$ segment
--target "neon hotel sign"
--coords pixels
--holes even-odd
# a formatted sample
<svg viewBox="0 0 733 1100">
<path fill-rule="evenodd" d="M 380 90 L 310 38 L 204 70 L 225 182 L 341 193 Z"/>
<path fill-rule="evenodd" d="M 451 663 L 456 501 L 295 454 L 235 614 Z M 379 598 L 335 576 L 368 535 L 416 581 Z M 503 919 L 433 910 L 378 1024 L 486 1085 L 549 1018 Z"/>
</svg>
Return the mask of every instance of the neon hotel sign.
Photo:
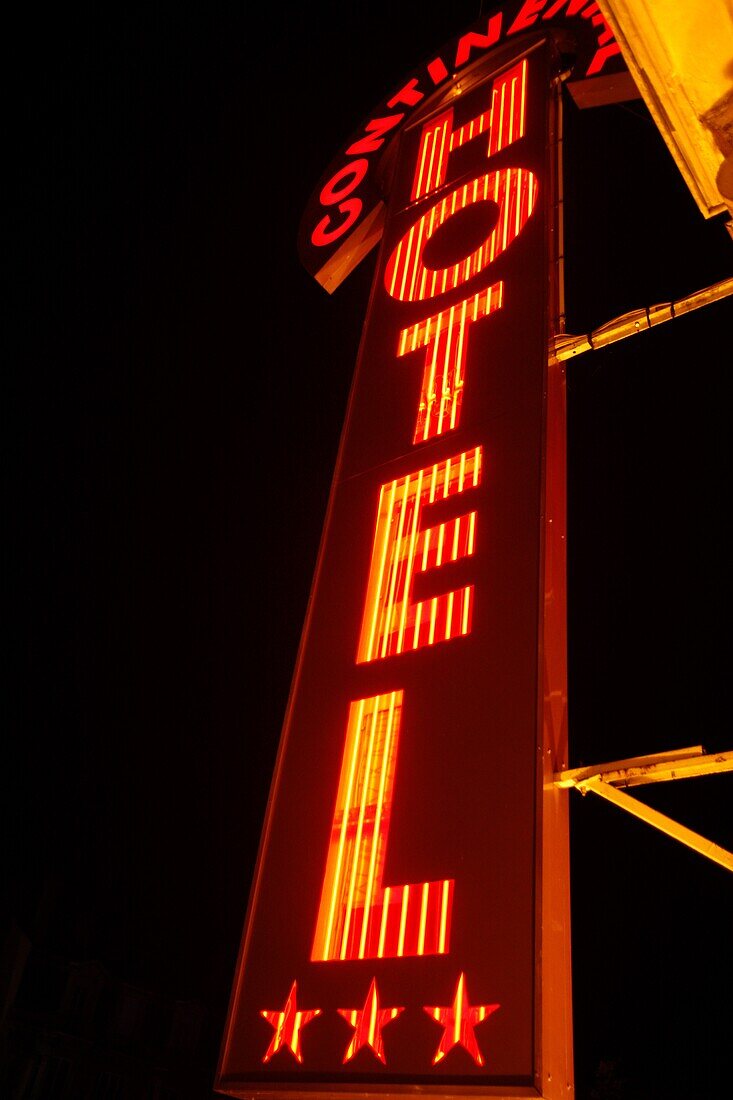
<svg viewBox="0 0 733 1100">
<path fill-rule="evenodd" d="M 325 286 L 334 287 L 379 237 L 382 242 L 271 794 L 222 1051 L 216 1088 L 231 1096 L 399 1094 L 417 1090 L 433 1095 L 566 1096 L 572 1083 L 567 925 L 567 796 L 543 783 L 543 772 L 565 762 L 564 443 L 562 376 L 547 360 L 547 339 L 554 307 L 552 130 L 561 62 L 549 26 L 577 24 L 575 69 L 583 77 L 601 72 L 619 50 L 594 3 L 529 0 L 488 15 L 389 95 L 328 170 L 304 217 L 300 245 L 304 264 Z"/>
</svg>

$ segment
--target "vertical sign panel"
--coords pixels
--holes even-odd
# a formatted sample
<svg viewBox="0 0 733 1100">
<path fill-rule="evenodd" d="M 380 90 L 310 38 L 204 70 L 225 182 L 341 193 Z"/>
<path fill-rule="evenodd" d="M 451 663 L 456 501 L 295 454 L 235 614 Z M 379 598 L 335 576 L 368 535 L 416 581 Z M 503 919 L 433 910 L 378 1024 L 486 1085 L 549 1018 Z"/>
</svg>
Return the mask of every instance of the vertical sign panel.
<svg viewBox="0 0 733 1100">
<path fill-rule="evenodd" d="M 305 1090 L 397 1093 L 406 1086 L 430 1086 L 442 1095 L 473 1087 L 498 1096 L 538 1095 L 542 996 L 540 879 L 542 698 L 544 444 L 548 291 L 547 223 L 551 181 L 547 166 L 550 73 L 548 51 L 543 44 L 526 53 L 497 55 L 462 73 L 461 82 L 426 105 L 400 139 L 381 249 L 271 796 L 222 1056 L 219 1089 L 233 1095 L 284 1094 Z"/>
</svg>

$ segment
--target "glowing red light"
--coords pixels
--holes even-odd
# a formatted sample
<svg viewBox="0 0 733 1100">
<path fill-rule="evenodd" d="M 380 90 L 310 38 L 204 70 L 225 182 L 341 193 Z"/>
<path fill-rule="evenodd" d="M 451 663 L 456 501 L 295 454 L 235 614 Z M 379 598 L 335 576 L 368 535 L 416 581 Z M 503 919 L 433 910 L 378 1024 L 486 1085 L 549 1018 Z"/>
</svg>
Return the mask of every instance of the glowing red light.
<svg viewBox="0 0 733 1100">
<path fill-rule="evenodd" d="M 512 167 L 478 177 L 455 188 L 420 217 L 403 236 L 394 249 L 385 271 L 385 286 L 391 296 L 401 301 L 419 301 L 452 290 L 477 274 L 501 254 L 521 231 L 534 208 L 537 196 L 536 176 L 526 169 Z M 488 135 L 487 156 L 491 156 L 523 137 L 526 123 L 528 66 L 526 58 L 510 68 L 492 83 L 490 108 L 459 128 L 453 130 L 453 109 L 446 110 L 426 123 L 421 135 L 411 192 L 413 202 L 444 186 L 450 153 L 483 134 Z M 453 215 L 477 202 L 492 202 L 499 207 L 497 224 L 482 245 L 461 261 L 440 269 L 428 267 L 423 260 L 425 247 L 440 227 Z"/>
<path fill-rule="evenodd" d="M 537 33 L 520 62 L 505 49 L 470 69 L 454 71 L 506 34 L 507 8 L 471 31 L 402 86 L 358 131 L 317 190 L 318 214 L 303 223 L 302 249 L 307 257 L 327 245 L 317 278 L 330 289 L 351 270 L 358 252 L 383 237 L 303 641 L 293 681 L 218 1080 L 232 1094 L 419 1091 L 529 1094 L 532 1080 L 571 1081 L 564 1053 L 569 1005 L 564 959 L 566 866 L 563 827 L 550 776 L 565 752 L 563 547 L 547 523 L 563 530 L 561 383 L 545 353 L 558 293 L 546 264 L 557 228 L 548 206 L 556 180 L 544 182 L 556 56 Z M 541 21 L 543 9 L 524 5 L 525 18 Z M 499 321 L 472 327 L 501 309 Z M 371 551 L 362 536 L 372 522 Z M 470 1001 L 466 973 L 479 1003 Z M 523 241 L 502 255 L 526 228 Z"/>
<path fill-rule="evenodd" d="M 425 1006 L 424 1011 L 443 1026 L 444 1030 L 433 1060 L 434 1065 L 438 1064 L 455 1045 L 462 1045 L 477 1065 L 482 1066 L 485 1062 L 475 1037 L 474 1028 L 500 1008 L 500 1004 L 471 1005 L 468 998 L 465 975 L 461 972 L 457 985 L 453 1003 L 448 1006 Z"/>
<path fill-rule="evenodd" d="M 474 553 L 476 512 L 467 513 L 429 528 L 421 528 L 423 507 L 478 486 L 480 482 L 482 449 L 477 448 L 395 480 L 382 486 L 357 661 L 363 663 L 470 633 L 473 595 L 473 585 L 447 592 L 423 601 L 411 602 L 411 592 L 414 575 Z"/>
<path fill-rule="evenodd" d="M 297 993 L 297 984 L 294 980 L 283 1010 L 261 1010 L 261 1016 L 268 1021 L 274 1029 L 274 1033 L 262 1061 L 267 1063 L 273 1055 L 282 1048 L 289 1049 L 298 1062 L 302 1063 L 303 1059 L 300 1043 L 301 1030 L 310 1022 L 321 1013 L 321 1009 L 298 1010 L 296 1001 Z"/>
<path fill-rule="evenodd" d="M 452 126 L 453 110 L 451 109 L 433 119 L 425 125 L 422 132 L 417 166 L 410 195 L 411 202 L 421 198 L 438 188 L 444 182 L 448 156 L 447 156 Z"/>
<path fill-rule="evenodd" d="M 420 301 L 453 289 L 480 272 L 497 258 L 519 234 L 533 211 L 537 196 L 537 179 L 528 169 L 509 167 L 474 179 L 457 187 L 434 205 L 416 221 L 397 244 L 388 262 L 385 273 L 385 287 L 391 296 L 401 301 Z M 494 202 L 499 208 L 498 220 L 492 232 L 480 246 L 462 260 L 445 268 L 428 268 L 423 260 L 424 248 L 435 233 L 451 216 L 477 202 Z"/>
<path fill-rule="evenodd" d="M 382 1029 L 404 1011 L 404 1007 L 381 1008 L 377 990 L 376 979 L 372 979 L 368 994 L 362 1009 L 338 1009 L 339 1014 L 345 1018 L 355 1030 L 343 1060 L 344 1064 L 352 1059 L 358 1051 L 364 1047 L 370 1048 L 383 1064 L 386 1064 L 382 1034 Z"/>
<path fill-rule="evenodd" d="M 503 301 L 503 283 L 499 282 L 474 296 L 403 330 L 400 334 L 397 355 L 402 356 L 424 346 L 427 350 L 418 413 L 413 442 L 418 443 L 458 427 L 463 395 L 469 324 L 501 308 Z"/>
<path fill-rule="evenodd" d="M 403 696 L 402 690 L 351 703 L 345 745 L 312 955 L 314 961 L 396 957 L 446 953 L 448 946 L 453 883 L 449 880 L 388 887 L 382 884 L 392 803 Z"/>
<path fill-rule="evenodd" d="M 486 133 L 488 137 L 487 157 L 492 155 L 521 138 L 525 131 L 527 60 L 522 60 L 501 75 L 492 83 L 490 107 L 457 130 L 453 130 L 453 108 L 449 109 L 427 122 L 423 128 L 411 192 L 411 201 L 424 197 L 444 184 L 450 152 Z"/>
</svg>

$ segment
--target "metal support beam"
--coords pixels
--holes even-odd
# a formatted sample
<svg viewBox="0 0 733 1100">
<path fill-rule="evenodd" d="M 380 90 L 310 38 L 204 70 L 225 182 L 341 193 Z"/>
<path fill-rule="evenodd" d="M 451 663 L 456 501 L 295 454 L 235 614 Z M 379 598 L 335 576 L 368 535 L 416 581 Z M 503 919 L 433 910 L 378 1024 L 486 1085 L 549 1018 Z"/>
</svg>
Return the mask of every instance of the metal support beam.
<svg viewBox="0 0 733 1100">
<path fill-rule="evenodd" d="M 573 769 L 555 773 L 554 785 L 561 788 L 576 787 L 582 795 L 591 792 L 623 809 L 727 869 L 733 872 L 733 854 L 658 811 L 642 803 L 617 788 L 733 771 L 733 751 L 711 754 L 706 754 L 699 745 L 693 747 L 650 756 L 645 756 L 616 761 L 603 765 Z"/>
<path fill-rule="evenodd" d="M 572 769 L 555 774 L 555 785 L 565 788 L 576 786 L 581 789 L 585 782 L 600 774 L 603 781 L 616 787 L 628 787 L 657 782 L 688 778 L 733 771 L 733 751 L 711 754 L 706 754 L 700 745 L 690 748 L 647 757 L 639 757 L 609 763 L 604 765 Z"/>
<path fill-rule="evenodd" d="M 733 294 L 733 276 L 673 302 L 657 304 L 628 312 L 608 322 L 588 334 L 575 336 L 563 333 L 557 334 L 552 342 L 551 352 L 558 361 L 567 360 L 591 350 L 596 350 L 653 327 Z"/>
<path fill-rule="evenodd" d="M 733 872 L 733 854 L 656 810 L 651 808 L 624 792 L 603 781 L 598 776 L 584 783 L 580 789 L 581 793 L 592 792 L 623 809 L 727 869 Z"/>
</svg>

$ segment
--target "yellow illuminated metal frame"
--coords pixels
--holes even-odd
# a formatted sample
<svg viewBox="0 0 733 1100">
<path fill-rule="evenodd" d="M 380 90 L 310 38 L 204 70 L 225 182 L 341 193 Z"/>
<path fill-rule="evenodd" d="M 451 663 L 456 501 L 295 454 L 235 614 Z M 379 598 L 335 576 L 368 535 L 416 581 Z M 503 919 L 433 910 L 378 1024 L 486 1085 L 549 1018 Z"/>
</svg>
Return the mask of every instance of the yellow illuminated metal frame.
<svg viewBox="0 0 733 1100">
<path fill-rule="evenodd" d="M 633 787 L 645 784 L 705 776 L 733 771 L 733 751 L 709 754 L 699 745 L 652 756 L 642 756 L 589 767 L 566 770 L 555 774 L 554 783 L 559 788 L 576 788 L 581 794 L 594 793 L 649 824 L 686 846 L 733 872 L 733 854 L 678 822 L 627 794 L 621 788 Z"/>
</svg>

